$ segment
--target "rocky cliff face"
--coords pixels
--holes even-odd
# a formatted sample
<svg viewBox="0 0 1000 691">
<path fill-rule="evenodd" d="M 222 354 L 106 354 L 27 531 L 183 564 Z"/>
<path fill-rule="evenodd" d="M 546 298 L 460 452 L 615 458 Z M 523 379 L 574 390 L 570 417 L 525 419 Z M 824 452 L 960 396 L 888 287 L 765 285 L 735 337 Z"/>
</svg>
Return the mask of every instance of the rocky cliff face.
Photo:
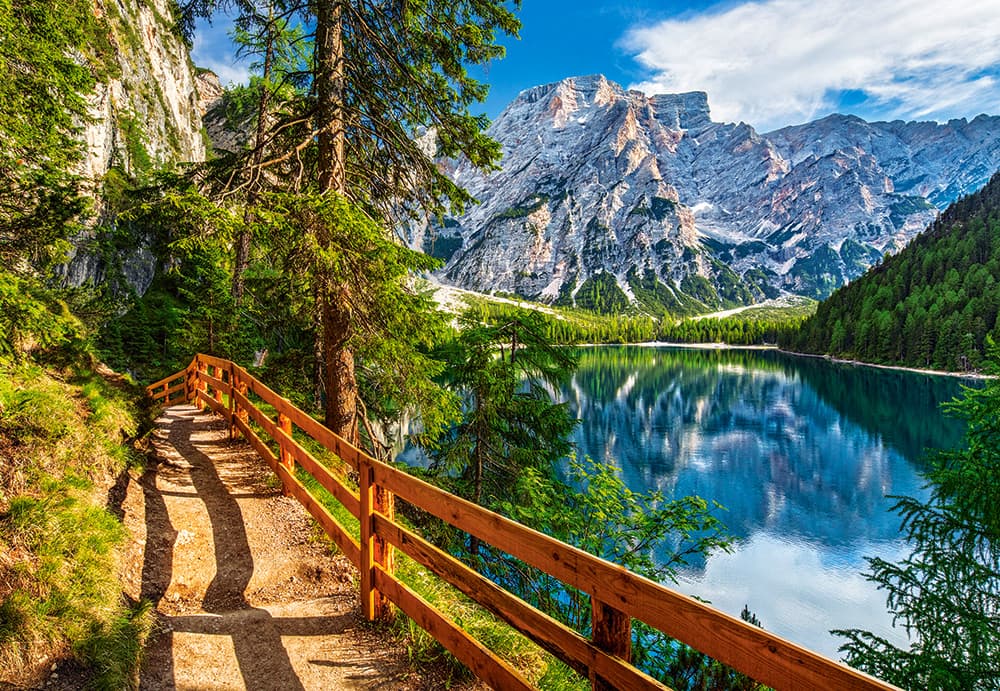
<svg viewBox="0 0 1000 691">
<path fill-rule="evenodd" d="M 166 167 L 179 162 L 204 161 L 206 151 L 194 71 L 186 45 L 174 31 L 172 10 L 167 0 L 96 0 L 96 11 L 107 19 L 120 68 L 120 76 L 98 86 L 92 99 L 92 121 L 84 126 L 84 134 L 88 150 L 84 174 L 91 178 L 100 178 L 111 166 L 119 166 L 132 173 Z"/>
<path fill-rule="evenodd" d="M 106 20 L 117 63 L 116 75 L 97 86 L 91 98 L 91 119 L 83 126 L 82 137 L 87 149 L 79 171 L 97 188 L 98 182 L 114 167 L 132 176 L 172 167 L 178 163 L 205 160 L 206 149 L 194 69 L 185 44 L 173 29 L 172 9 L 168 0 L 95 0 L 95 13 Z M 92 234 L 85 233 L 74 241 L 76 249 L 64 269 L 64 280 L 71 285 L 103 282 L 106 271 L 105 260 L 87 248 Z M 141 294 L 152 281 L 155 265 L 152 255 L 139 237 L 135 249 L 120 259 L 121 268 L 128 283 Z"/>
<path fill-rule="evenodd" d="M 598 75 L 572 78 L 525 91 L 505 109 L 489 131 L 503 146 L 502 169 L 485 177 L 463 163 L 452 164 L 454 177 L 482 202 L 438 229 L 433 244 L 428 234 L 416 237 L 414 242 L 449 260 L 443 277 L 463 287 L 516 293 L 545 301 L 593 305 L 617 295 L 652 311 L 693 312 L 745 303 L 787 292 L 820 297 L 857 275 L 885 253 L 899 249 L 951 201 L 982 186 L 1000 165 L 1000 118 L 983 116 L 946 123 L 873 123 L 840 115 L 762 135 L 746 124 L 713 123 L 705 93 L 648 96 L 624 89 Z"/>
</svg>

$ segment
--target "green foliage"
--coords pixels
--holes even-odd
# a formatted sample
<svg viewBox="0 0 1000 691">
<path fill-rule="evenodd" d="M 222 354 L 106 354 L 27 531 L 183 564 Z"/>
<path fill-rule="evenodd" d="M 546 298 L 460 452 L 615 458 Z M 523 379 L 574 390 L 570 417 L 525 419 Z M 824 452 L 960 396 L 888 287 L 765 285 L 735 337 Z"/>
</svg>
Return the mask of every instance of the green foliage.
<svg viewBox="0 0 1000 691">
<path fill-rule="evenodd" d="M 640 276 L 634 268 L 627 276 L 629 286 L 638 303 L 640 309 L 651 315 L 661 318 L 668 318 L 672 315 L 696 314 L 705 311 L 705 305 L 682 292 L 676 291 L 660 281 L 651 269 L 646 269 Z"/>
<path fill-rule="evenodd" d="M 148 174 L 153 171 L 156 162 L 152 158 L 143 141 L 146 133 L 141 122 L 132 114 L 126 113 L 119 115 L 118 122 L 119 127 L 125 140 L 125 148 L 130 169 L 139 177 Z"/>
<path fill-rule="evenodd" d="M 412 272 L 429 271 L 440 265 L 438 261 L 395 242 L 366 213 L 343 198 L 332 194 L 290 194 L 268 193 L 261 196 L 263 207 L 259 214 L 262 231 L 274 244 L 281 244 L 298 254 L 310 272 L 321 272 L 332 285 L 349 286 L 351 327 L 344 337 L 356 357 L 362 395 L 373 418 L 385 421 L 398 419 L 410 407 L 421 410 L 421 419 L 427 434 L 436 434 L 454 412 L 454 399 L 432 381 L 443 366 L 428 355 L 429 348 L 442 337 L 446 325 L 444 316 L 432 308 L 430 297 L 412 288 L 408 280 Z"/>
<path fill-rule="evenodd" d="M 524 497 L 524 501 L 507 499 L 499 504 L 502 512 L 516 520 L 586 551 L 619 564 L 638 574 L 660 581 L 676 581 L 676 572 L 692 555 L 703 556 L 717 549 L 728 549 L 729 543 L 723 524 L 712 512 L 722 508 L 693 495 L 668 501 L 660 491 L 638 493 L 628 488 L 612 467 L 587 458 L 581 461 L 571 457 L 565 482 L 556 481 L 536 468 L 526 468 L 518 477 L 510 497 Z M 566 603 L 559 592 L 543 587 L 538 589 L 546 611 L 561 611 L 563 620 L 579 630 L 586 630 L 589 625 L 590 610 L 587 601 L 580 601 L 580 594 Z M 653 552 L 666 544 L 671 548 L 666 560 Z M 557 580 L 545 574 L 544 579 L 553 589 Z"/>
<path fill-rule="evenodd" d="M 714 308 L 722 306 L 718 293 L 710 281 L 705 277 L 695 273 L 689 273 L 683 277 L 679 286 L 681 290 L 709 308 Z"/>
<path fill-rule="evenodd" d="M 781 334 L 797 330 L 805 317 L 815 309 L 815 303 L 809 302 L 787 307 L 764 307 L 752 308 L 733 317 L 673 320 L 666 316 L 657 321 L 648 316 L 606 316 L 580 310 L 537 306 L 546 312 L 534 310 L 548 340 L 557 344 L 602 343 L 641 343 L 655 340 L 678 343 L 726 343 L 734 345 L 776 344 Z M 481 323 L 494 324 L 527 312 L 529 308 L 481 299 L 466 299 L 469 317 Z"/>
<path fill-rule="evenodd" d="M 355 355 L 362 396 L 370 418 L 389 422 L 418 407 L 427 433 L 432 434 L 454 414 L 454 398 L 431 381 L 442 367 L 426 354 L 446 330 L 445 316 L 431 308 L 431 300 L 409 284 L 410 272 L 434 269 L 438 261 L 393 242 L 365 213 L 336 195 L 263 192 L 258 196 L 259 210 L 247 220 L 240 206 L 217 203 L 173 178 L 124 211 L 121 222 L 138 223 L 149 231 L 167 270 L 160 271 L 146 294 L 132 300 L 130 309 L 106 324 L 98 344 L 102 356 L 115 367 L 127 368 L 143 381 L 153 380 L 184 367 L 194 352 L 207 352 L 249 365 L 257 354 L 266 354 L 262 373 L 306 410 L 322 406 L 315 394 L 315 298 L 311 282 L 320 270 L 331 280 L 350 286 L 353 328 L 347 336 Z M 246 298 L 237 310 L 230 291 L 232 272 L 229 246 L 242 229 L 253 234 L 252 252 L 245 276 Z"/>
<path fill-rule="evenodd" d="M 227 129 L 251 149 L 258 147 L 264 142 L 256 141 L 276 119 L 290 117 L 294 108 L 289 106 L 307 93 L 310 53 L 312 44 L 303 27 L 293 13 L 283 11 L 286 3 L 271 2 L 265 17 L 262 11 L 243 13 L 236 17 L 232 38 L 237 47 L 237 54 L 243 58 L 252 58 L 249 67 L 251 74 L 247 84 L 228 84 L 220 100 L 206 116 L 221 119 Z M 259 122 L 263 109 L 264 121 Z M 253 137 L 248 136 L 254 132 L 258 135 Z"/>
<path fill-rule="evenodd" d="M 222 9 L 234 9 L 238 43 L 257 58 L 257 94 L 233 94 L 238 118 L 245 116 L 255 100 L 257 131 L 248 149 L 197 170 L 197 184 L 206 197 L 224 203 L 242 223 L 227 238 L 234 243 L 233 304 L 243 307 L 243 277 L 252 274 L 250 253 L 266 258 L 265 265 L 288 289 L 292 305 L 261 304 L 314 337 L 314 347 L 299 360 L 311 359 L 316 402 L 326 409 L 326 423 L 353 441 L 357 433 L 357 406 L 384 422 L 400 417 L 409 406 L 420 408 L 422 421 L 430 431 L 441 424 L 451 399 L 429 382 L 436 366 L 423 352 L 441 323 L 426 300 L 405 285 L 411 272 L 428 270 L 438 263 L 393 243 L 390 232 L 403 219 L 429 211 L 439 215 L 472 199 L 435 164 L 435 156 L 462 157 L 479 168 L 490 168 L 500 156 L 499 145 L 485 134 L 486 117 L 472 115 L 468 109 L 486 96 L 487 87 L 470 75 L 466 67 L 485 63 L 504 54 L 497 35 L 514 34 L 520 26 L 508 3 L 483 0 L 455 3 L 415 2 L 382 7 L 320 0 L 313 2 L 274 0 L 263 5 L 196 0 L 185 4 L 181 29 L 190 30 L 193 18 Z M 434 151 L 413 135 L 433 130 Z"/>
<path fill-rule="evenodd" d="M 901 649 L 883 638 L 863 630 L 835 631 L 849 640 L 842 646 L 849 663 L 906 689 L 963 689 L 1000 687 L 1000 380 L 992 379 L 981 389 L 966 388 L 963 398 L 946 405 L 946 409 L 967 421 L 966 446 L 937 453 L 927 474 L 932 494 L 926 502 L 910 497 L 900 498 L 894 509 L 902 518 L 902 529 L 913 550 L 911 555 L 897 563 L 871 558 L 869 578 L 887 592 L 887 604 L 897 623 L 905 628 L 913 641 L 909 649 Z M 999 352 L 991 343 L 994 372 Z"/>
<path fill-rule="evenodd" d="M 843 274 L 841 266 L 841 258 L 834 249 L 827 245 L 814 249 L 811 255 L 798 260 L 793 266 L 789 274 L 798 284 L 800 293 L 816 299 L 822 299 L 843 283 Z"/>
<path fill-rule="evenodd" d="M 246 41 L 263 75 L 267 36 L 279 36 L 285 29 L 306 28 L 308 33 L 284 43 L 296 57 L 283 60 L 284 49 L 278 46 L 268 79 L 269 84 L 315 85 L 283 93 L 276 88 L 268 110 L 276 116 L 262 145 L 270 159 L 268 185 L 284 189 L 322 188 L 328 162 L 316 152 L 318 130 L 328 128 L 332 117 L 343 127 L 346 160 L 344 195 L 382 222 L 426 209 L 436 213 L 471 201 L 471 197 L 434 165 L 433 156 L 462 157 L 479 167 L 491 167 L 500 155 L 499 145 L 485 134 L 487 117 L 470 113 L 470 109 L 485 98 L 489 86 L 475 79 L 467 67 L 485 64 L 505 53 L 498 39 L 504 35 L 516 35 L 520 25 L 509 4 L 488 0 L 454 3 L 415 2 L 383 7 L 345 4 L 339 17 L 332 2 L 275 1 L 261 9 L 251 4 L 194 0 L 183 5 L 182 28 L 191 30 L 195 16 L 209 16 L 219 9 L 233 8 L 239 37 Z M 315 41 L 315 31 L 336 22 L 341 29 L 343 56 L 327 56 L 330 45 Z M 343 70 L 334 103 L 328 90 L 332 76 L 322 68 L 326 58 L 336 59 Z M 429 151 L 411 135 L 434 128 L 437 151 Z M 229 175 L 219 176 L 225 186 Z"/>
<path fill-rule="evenodd" d="M 125 688 L 136 685 L 140 651 L 153 619 L 148 606 L 122 603 L 116 551 L 125 533 L 121 523 L 103 507 L 107 499 L 102 483 L 137 462 L 138 454 L 122 439 L 134 439 L 142 430 L 142 393 L 123 382 L 109 383 L 79 363 L 58 372 L 56 379 L 35 363 L 25 360 L 16 364 L 0 362 L 0 444 L 4 457 L 0 472 L 0 682 L 14 682 L 31 676 L 31 669 L 69 652 L 89 669 L 95 688 Z"/>
<path fill-rule="evenodd" d="M 467 315 L 456 338 L 441 349 L 449 384 L 467 398 L 461 421 L 440 439 L 427 438 L 424 442 L 431 454 L 432 467 L 455 492 L 487 506 L 493 506 L 509 492 L 511 484 L 527 467 L 550 472 L 557 461 L 569 452 L 568 436 L 575 425 L 564 404 L 554 404 L 546 385 L 555 385 L 567 377 L 576 364 L 569 353 L 550 344 L 545 337 L 543 320 L 536 313 L 524 312 L 505 322 L 493 325 L 480 325 Z"/>
<path fill-rule="evenodd" d="M 52 244 L 73 232 L 75 219 L 85 206 L 70 171 L 82 153 L 76 134 L 79 121 L 87 117 L 86 97 L 100 77 L 107 73 L 112 56 L 104 22 L 96 18 L 92 3 L 87 0 L 21 2 L 2 0 L 0 4 L 0 70 L 5 76 L 0 85 L 0 260 L 10 268 L 18 268 L 21 260 L 43 263 L 58 257 L 61 249 Z"/>
<path fill-rule="evenodd" d="M 31 560 L 15 559 L 15 568 L 4 574 L 7 587 L 0 591 L 0 611 L 6 624 L 0 628 L 0 658 L 9 672 L 31 665 L 40 648 L 58 648 L 68 642 L 76 656 L 93 672 L 95 688 L 118 689 L 136 685 L 141 646 L 154 621 L 148 605 L 129 611 L 121 600 L 114 550 L 124 537 L 121 524 L 105 509 L 91 505 L 84 491 L 75 487 L 76 482 L 52 482 L 43 498 L 16 497 L 0 516 L 0 550 L 9 554 L 31 554 Z"/>
<path fill-rule="evenodd" d="M 519 312 L 506 321 L 482 326 L 467 313 L 457 338 L 442 350 L 451 384 L 464 393 L 466 400 L 461 421 L 437 443 L 429 446 L 432 473 L 438 483 L 529 526 L 651 578 L 668 581 L 690 557 L 728 546 L 728 538 L 709 504 L 696 496 L 667 501 L 659 491 L 642 494 L 631 491 L 609 466 L 571 460 L 568 481 L 557 480 L 557 469 L 571 449 L 566 439 L 576 422 L 568 418 L 565 407 L 552 401 L 549 387 L 564 379 L 576 365 L 565 352 L 552 346 L 544 336 L 545 320 L 539 313 Z M 527 601 L 586 635 L 590 627 L 590 604 L 587 595 L 491 547 L 464 538 L 432 522 L 428 528 L 453 551 L 474 562 L 487 575 Z M 753 684 L 712 661 L 647 628 L 636 627 L 636 664 L 670 682 L 681 673 L 700 680 L 714 674 L 734 687 L 738 680 Z"/>
<path fill-rule="evenodd" d="M 999 337 L 997 319 L 1000 303 L 1000 176 L 995 176 L 983 190 L 957 202 L 901 252 L 872 267 L 866 274 L 834 293 L 818 306 L 815 316 L 806 321 L 798 333 L 787 332 L 780 340 L 782 347 L 807 352 L 824 353 L 871 362 L 960 371 L 978 370 L 983 360 L 987 336 Z"/>
<path fill-rule="evenodd" d="M 25 353 L 32 351 L 45 351 L 52 352 L 60 348 L 81 351 L 85 348 L 83 327 L 79 320 L 70 314 L 65 304 L 58 299 L 54 293 L 34 278 L 18 275 L 0 269 L 0 362 L 23 357 Z"/>
<path fill-rule="evenodd" d="M 679 322 L 662 321 L 657 330 L 656 339 L 662 341 L 676 343 L 725 343 L 733 345 L 751 345 L 774 344 L 780 340 L 783 334 L 796 332 L 805 318 L 792 312 L 763 318 L 751 313 L 722 318 L 687 319 Z"/>
<path fill-rule="evenodd" d="M 181 262 L 168 272 L 158 276 L 144 295 L 136 300 L 127 312 L 110 320 L 105 326 L 97 345 L 103 359 L 114 368 L 129 369 L 139 380 L 150 381 L 184 368 L 195 352 L 209 352 L 220 356 L 241 355 L 240 361 L 247 362 L 246 352 L 240 352 L 236 340 L 243 334 L 250 340 L 251 334 L 234 333 L 231 327 L 233 311 L 224 254 L 216 247 L 177 252 Z"/>
<path fill-rule="evenodd" d="M 658 490 L 640 494 L 629 489 L 612 467 L 589 460 L 570 460 L 567 481 L 558 481 L 531 467 L 522 472 L 508 495 L 514 498 L 501 503 L 500 511 L 529 526 L 652 579 L 663 582 L 675 580 L 677 570 L 690 558 L 729 548 L 730 540 L 715 513 L 722 508 L 693 495 L 668 501 Z M 755 683 L 638 621 L 633 632 L 633 663 L 665 683 L 678 688 L 759 688 Z M 590 597 L 552 577 L 501 552 L 491 549 L 486 559 L 491 577 L 539 608 L 587 636 L 591 625 Z"/>
<path fill-rule="evenodd" d="M 600 314 L 616 314 L 625 312 L 629 307 L 628 298 L 618 285 L 616 277 L 609 273 L 603 272 L 590 277 L 579 289 L 573 298 L 576 306 L 582 309 L 591 310 Z"/>
<path fill-rule="evenodd" d="M 79 653 L 92 667 L 95 675 L 88 686 L 100 691 L 119 691 L 123 689 L 134 689 L 139 687 L 139 672 L 145 644 L 156 622 L 153 606 L 151 602 L 144 600 L 128 608 L 93 630 L 91 635 L 84 639 L 77 647 Z"/>
<path fill-rule="evenodd" d="M 115 224 L 102 229 L 99 236 L 107 247 L 106 254 L 115 255 L 120 251 L 120 243 L 134 237 L 136 227 L 142 227 L 163 265 L 142 297 L 132 294 L 122 280 L 110 276 L 103 290 L 113 303 L 126 307 L 106 321 L 97 342 L 97 349 L 103 359 L 115 369 L 127 370 L 143 381 L 158 379 L 187 365 L 194 352 L 202 351 L 246 362 L 254 344 L 249 325 L 240 328 L 234 317 L 233 303 L 229 290 L 228 239 L 239 221 L 230 208 L 212 203 L 191 187 L 179 184 L 177 177 L 160 178 L 160 186 L 124 193 Z"/>
</svg>

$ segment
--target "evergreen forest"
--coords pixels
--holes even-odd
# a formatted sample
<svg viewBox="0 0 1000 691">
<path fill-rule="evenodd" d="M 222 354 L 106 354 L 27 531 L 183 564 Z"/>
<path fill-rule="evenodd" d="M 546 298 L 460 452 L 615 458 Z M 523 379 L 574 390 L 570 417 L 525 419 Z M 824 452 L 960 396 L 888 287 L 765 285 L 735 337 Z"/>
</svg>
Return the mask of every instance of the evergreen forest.
<svg viewBox="0 0 1000 691">
<path fill-rule="evenodd" d="M 1000 307 L 1000 173 L 980 191 L 951 205 L 933 224 L 896 255 L 889 256 L 848 285 L 839 289 L 819 305 L 814 316 L 807 319 L 798 331 L 786 332 L 779 341 L 782 347 L 795 351 L 826 354 L 869 362 L 953 371 L 968 371 L 981 369 L 989 336 L 1000 341 L 997 318 Z"/>
</svg>

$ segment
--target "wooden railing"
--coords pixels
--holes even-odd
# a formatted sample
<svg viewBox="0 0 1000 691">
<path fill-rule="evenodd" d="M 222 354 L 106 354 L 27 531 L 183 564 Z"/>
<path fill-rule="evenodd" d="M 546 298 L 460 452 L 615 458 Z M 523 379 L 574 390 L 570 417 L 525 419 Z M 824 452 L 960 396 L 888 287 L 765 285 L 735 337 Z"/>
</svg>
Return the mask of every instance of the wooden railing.
<svg viewBox="0 0 1000 691">
<path fill-rule="evenodd" d="M 633 617 L 774 689 L 889 689 L 896 688 L 622 568 L 471 503 L 375 459 L 339 437 L 231 361 L 200 354 L 185 369 L 146 388 L 149 396 L 165 405 L 190 401 L 221 415 L 230 423 L 230 435 L 241 434 L 280 478 L 285 493 L 297 498 L 360 572 L 361 609 L 368 621 L 388 616 L 390 602 L 421 626 L 484 681 L 498 689 L 530 689 L 530 683 L 515 669 L 459 627 L 394 576 L 393 549 L 400 550 L 591 680 L 593 688 L 664 689 L 663 685 L 630 664 L 631 624 Z M 394 498 L 401 499 L 591 596 L 593 635 L 588 639 L 515 596 L 394 520 Z M 294 476 L 296 463 L 360 521 L 359 543 Z M 293 438 L 294 426 L 329 450 L 359 474 L 359 491 L 347 486 Z M 265 414 L 248 398 L 251 393 L 275 409 L 276 420 Z M 250 419 L 279 449 L 276 455 L 250 424 Z"/>
</svg>

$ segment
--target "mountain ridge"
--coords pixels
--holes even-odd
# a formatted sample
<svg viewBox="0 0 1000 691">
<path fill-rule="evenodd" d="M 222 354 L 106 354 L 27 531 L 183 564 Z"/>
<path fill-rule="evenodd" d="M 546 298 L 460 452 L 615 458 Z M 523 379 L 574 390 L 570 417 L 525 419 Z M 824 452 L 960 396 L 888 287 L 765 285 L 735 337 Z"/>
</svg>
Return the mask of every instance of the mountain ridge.
<svg viewBox="0 0 1000 691">
<path fill-rule="evenodd" d="M 507 106 L 488 131 L 502 145 L 504 156 L 498 171 L 483 175 L 464 162 L 441 162 L 454 178 L 482 202 L 438 227 L 414 229 L 410 243 L 447 259 L 441 278 L 462 288 L 508 292 L 551 303 L 577 304 L 613 294 L 611 303 L 654 313 L 692 313 L 737 306 L 787 293 L 821 298 L 918 234 L 947 203 L 982 186 L 1000 164 L 1000 117 L 985 115 L 943 123 L 867 122 L 855 116 L 836 115 L 762 134 L 746 123 L 714 123 L 705 92 L 648 96 L 624 89 L 598 74 L 528 88 Z"/>
</svg>

